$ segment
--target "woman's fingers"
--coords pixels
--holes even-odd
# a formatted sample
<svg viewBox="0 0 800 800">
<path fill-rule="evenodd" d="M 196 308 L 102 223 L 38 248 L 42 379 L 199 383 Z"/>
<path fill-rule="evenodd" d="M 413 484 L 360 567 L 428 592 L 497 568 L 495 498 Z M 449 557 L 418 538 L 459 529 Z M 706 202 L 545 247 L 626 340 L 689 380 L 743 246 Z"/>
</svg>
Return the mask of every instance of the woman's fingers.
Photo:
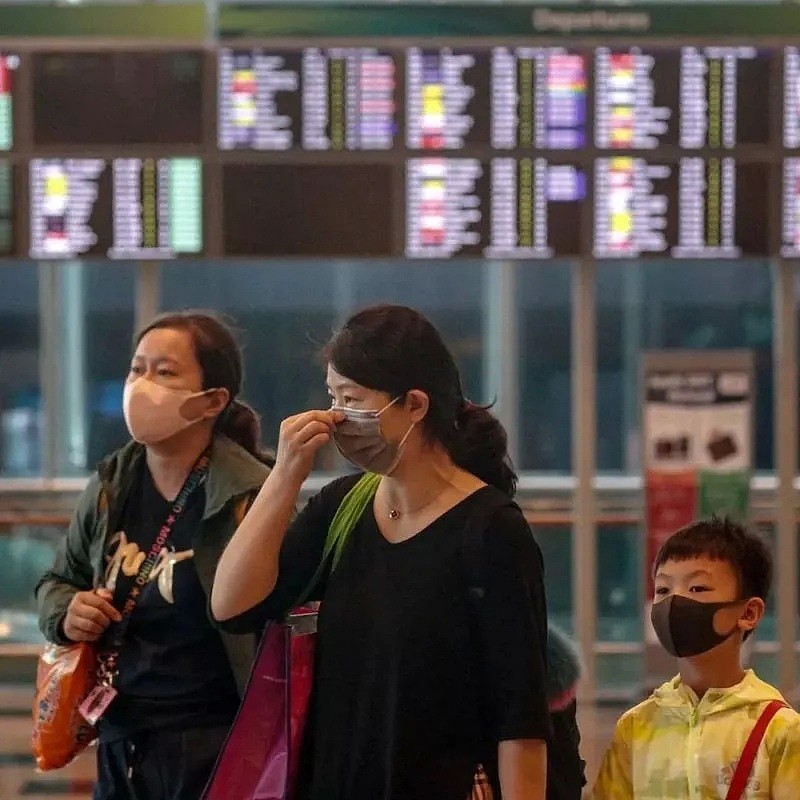
<svg viewBox="0 0 800 800">
<path fill-rule="evenodd" d="M 276 464 L 276 468 L 287 474 L 294 480 L 305 480 L 313 466 L 314 458 L 317 451 L 330 441 L 336 425 L 340 420 L 336 413 L 330 411 L 312 410 L 285 419 L 281 425 Z"/>
<path fill-rule="evenodd" d="M 318 422 L 332 428 L 336 424 L 337 420 L 334 412 L 328 411 L 312 410 L 287 418 L 282 425 L 282 434 L 289 434 L 298 432 L 311 422 Z"/>
<path fill-rule="evenodd" d="M 314 453 L 329 442 L 331 438 L 330 434 L 326 432 L 320 433 L 308 440 L 303 446 L 304 450 Z"/>
<path fill-rule="evenodd" d="M 92 620 L 85 618 L 76 618 L 72 626 L 81 632 L 98 637 L 103 634 L 106 626 L 100 624 Z"/>
<path fill-rule="evenodd" d="M 329 436 L 332 430 L 332 426 L 313 420 L 307 424 L 295 434 L 295 441 L 301 446 L 308 444 L 312 439 L 321 434 Z"/>
</svg>

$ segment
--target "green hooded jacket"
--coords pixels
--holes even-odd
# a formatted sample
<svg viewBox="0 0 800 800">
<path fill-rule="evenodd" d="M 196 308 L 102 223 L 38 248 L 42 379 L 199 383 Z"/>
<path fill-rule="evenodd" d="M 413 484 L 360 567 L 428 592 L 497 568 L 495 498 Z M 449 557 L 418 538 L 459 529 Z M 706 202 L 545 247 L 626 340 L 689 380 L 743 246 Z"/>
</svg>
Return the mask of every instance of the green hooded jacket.
<svg viewBox="0 0 800 800">
<path fill-rule="evenodd" d="M 48 641 L 58 644 L 67 644 L 63 631 L 63 622 L 69 605 L 75 593 L 101 587 L 105 568 L 104 557 L 108 537 L 116 531 L 127 496 L 132 487 L 145 454 L 145 446 L 132 442 L 103 461 L 83 492 L 65 538 L 59 547 L 53 567 L 40 580 L 35 590 L 39 608 L 40 629 Z M 269 468 L 227 437 L 219 436 L 213 440 L 208 478 L 205 485 L 205 509 L 194 547 L 194 562 L 200 582 L 209 598 L 219 560 L 248 506 L 269 473 Z M 241 694 L 246 684 L 259 634 L 238 635 L 220 633 Z"/>
</svg>

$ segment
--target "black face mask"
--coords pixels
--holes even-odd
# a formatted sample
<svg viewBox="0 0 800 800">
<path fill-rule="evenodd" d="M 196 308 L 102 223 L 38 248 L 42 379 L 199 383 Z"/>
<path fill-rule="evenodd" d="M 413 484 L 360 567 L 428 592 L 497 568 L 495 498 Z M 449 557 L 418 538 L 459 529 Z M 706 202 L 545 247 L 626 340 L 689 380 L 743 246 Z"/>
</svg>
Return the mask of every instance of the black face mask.
<svg viewBox="0 0 800 800">
<path fill-rule="evenodd" d="M 701 602 L 678 595 L 673 595 L 652 605 L 651 620 L 657 636 L 665 650 L 674 656 L 681 658 L 693 657 L 707 652 L 725 641 L 739 629 L 735 625 L 732 630 L 726 634 L 720 635 L 715 631 L 713 621 L 717 611 L 735 606 L 746 602 L 741 600 L 722 602 Z"/>
</svg>

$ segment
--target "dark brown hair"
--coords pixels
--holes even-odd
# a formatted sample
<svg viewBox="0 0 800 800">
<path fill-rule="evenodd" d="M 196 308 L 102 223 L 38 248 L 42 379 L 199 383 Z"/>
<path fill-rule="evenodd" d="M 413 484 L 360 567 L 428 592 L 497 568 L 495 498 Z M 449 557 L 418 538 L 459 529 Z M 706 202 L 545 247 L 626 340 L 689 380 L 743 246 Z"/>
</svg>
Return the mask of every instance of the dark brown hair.
<svg viewBox="0 0 800 800">
<path fill-rule="evenodd" d="M 709 519 L 699 520 L 679 530 L 664 543 L 656 556 L 653 568 L 654 577 L 660 567 L 668 561 L 684 561 L 697 558 L 728 562 L 736 574 L 742 598 L 758 597 L 766 602 L 771 589 L 773 573 L 773 562 L 769 548 L 760 536 L 743 525 L 727 518 L 713 517 Z"/>
<path fill-rule="evenodd" d="M 507 433 L 498 419 L 485 407 L 472 404 L 464 397 L 460 376 L 453 357 L 434 325 L 416 310 L 404 306 L 382 305 L 365 309 L 351 317 L 326 345 L 323 352 L 325 359 L 338 373 L 369 389 L 385 392 L 393 398 L 400 397 L 415 389 L 425 392 L 429 399 L 429 410 L 423 421 L 423 429 L 429 439 L 442 445 L 457 465 L 512 496 L 515 492 L 517 477 L 511 465 L 507 450 Z"/>
<path fill-rule="evenodd" d="M 233 440 L 262 462 L 272 464 L 272 455 L 262 449 L 260 444 L 261 428 L 259 416 L 248 404 L 239 399 L 243 381 L 242 351 L 230 326 L 212 311 L 188 310 L 176 312 L 167 312 L 156 318 L 136 335 L 134 346 L 138 345 L 148 332 L 158 329 L 184 330 L 192 339 L 195 355 L 203 375 L 203 389 L 226 388 L 230 395 L 230 403 L 217 419 L 215 430 Z"/>
</svg>

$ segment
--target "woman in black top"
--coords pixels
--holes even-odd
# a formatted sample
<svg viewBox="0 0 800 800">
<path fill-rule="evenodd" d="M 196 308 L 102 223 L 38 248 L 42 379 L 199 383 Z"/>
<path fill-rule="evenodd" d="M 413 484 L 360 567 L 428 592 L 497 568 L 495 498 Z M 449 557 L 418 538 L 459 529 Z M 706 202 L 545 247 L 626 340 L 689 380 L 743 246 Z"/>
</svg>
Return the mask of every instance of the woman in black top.
<svg viewBox="0 0 800 800">
<path fill-rule="evenodd" d="M 121 638 L 114 688 L 118 693 L 99 722 L 98 774 L 94 800 L 198 800 L 235 714 L 254 652 L 254 636 L 222 636 L 208 617 L 208 599 L 218 558 L 268 472 L 258 449 L 259 424 L 253 410 L 237 399 L 242 383 L 241 353 L 230 330 L 215 317 L 200 313 L 180 313 L 159 318 L 138 336 L 125 387 L 124 413 L 133 441 L 106 459 L 89 483 L 56 562 L 37 587 L 42 629 L 47 639 L 58 644 L 96 641 L 103 656 L 114 650 L 113 641 Z M 205 452 L 209 466 L 203 482 L 192 492 L 158 555 L 124 632 L 115 626 L 143 562 L 191 470 Z"/>
<path fill-rule="evenodd" d="M 230 631 L 256 630 L 269 618 L 282 618 L 317 570 L 330 521 L 357 477 L 340 478 L 321 491 L 293 521 L 294 504 L 317 451 L 331 439 L 357 467 L 384 475 L 373 501 L 350 535 L 336 570 L 321 581 L 312 597 L 321 599 L 317 667 L 298 795 L 305 800 L 466 800 L 478 765 L 484 764 L 503 800 L 544 800 L 547 744 L 551 734 L 545 683 L 546 617 L 541 553 L 519 508 L 510 501 L 517 479 L 508 463 L 505 430 L 488 411 L 465 400 L 455 362 L 435 328 L 415 310 L 385 305 L 355 314 L 326 348 L 332 409 L 302 413 L 282 423 L 276 467 L 221 558 L 212 595 L 212 614 Z M 476 525 L 481 574 L 475 586 L 467 543 Z"/>
</svg>

